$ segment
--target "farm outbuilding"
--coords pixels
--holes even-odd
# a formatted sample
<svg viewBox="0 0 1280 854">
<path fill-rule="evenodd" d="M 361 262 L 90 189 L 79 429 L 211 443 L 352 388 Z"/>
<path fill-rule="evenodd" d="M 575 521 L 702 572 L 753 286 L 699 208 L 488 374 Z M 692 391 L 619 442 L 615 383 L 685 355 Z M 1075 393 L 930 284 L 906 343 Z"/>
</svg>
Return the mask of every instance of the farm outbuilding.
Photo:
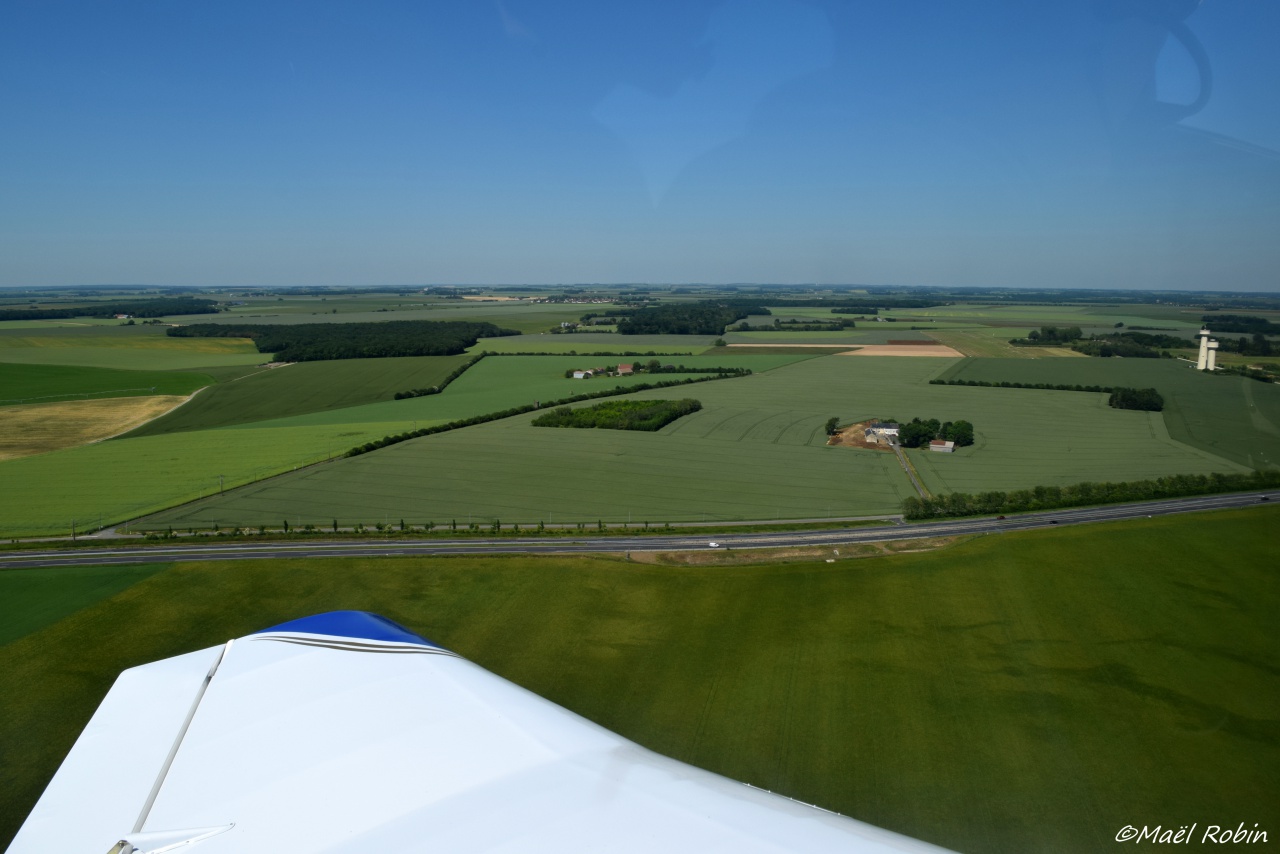
<svg viewBox="0 0 1280 854">
<path fill-rule="evenodd" d="M 939 439 L 935 439 L 930 441 L 929 449 L 934 452 L 949 453 L 953 453 L 955 449 L 955 442 Z"/>
</svg>

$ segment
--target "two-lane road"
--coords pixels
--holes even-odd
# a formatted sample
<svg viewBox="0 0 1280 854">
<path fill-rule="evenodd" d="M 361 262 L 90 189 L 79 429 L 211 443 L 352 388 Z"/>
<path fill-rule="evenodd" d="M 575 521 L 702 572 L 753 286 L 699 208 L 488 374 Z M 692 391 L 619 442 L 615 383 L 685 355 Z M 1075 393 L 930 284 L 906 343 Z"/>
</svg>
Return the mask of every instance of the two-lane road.
<svg viewBox="0 0 1280 854">
<path fill-rule="evenodd" d="M 349 540 L 251 543 L 213 541 L 93 548 L 0 552 L 0 569 L 123 564 L 127 563 L 295 558 L 415 556 L 483 554 L 536 554 L 706 550 L 713 537 L 719 548 L 748 549 L 825 546 L 994 533 L 1250 506 L 1278 497 L 1275 493 L 1249 493 L 1205 496 L 1024 514 L 1004 519 L 982 517 L 914 524 L 891 524 L 867 527 L 739 534 L 516 538 Z"/>
</svg>

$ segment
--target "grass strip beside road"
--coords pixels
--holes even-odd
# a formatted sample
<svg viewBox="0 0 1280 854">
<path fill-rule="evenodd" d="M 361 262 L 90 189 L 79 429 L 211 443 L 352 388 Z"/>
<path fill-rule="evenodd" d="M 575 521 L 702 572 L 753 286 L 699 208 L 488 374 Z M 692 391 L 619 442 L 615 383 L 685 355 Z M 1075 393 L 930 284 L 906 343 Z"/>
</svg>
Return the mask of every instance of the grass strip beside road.
<svg viewBox="0 0 1280 854">
<path fill-rule="evenodd" d="M 1272 664 L 1280 654 L 1273 616 L 1280 603 L 1280 579 L 1269 570 L 1278 507 L 1262 507 L 1182 519 L 1159 519 L 980 538 L 939 550 L 827 564 L 821 561 L 766 566 L 660 567 L 599 558 L 420 558 L 292 560 L 178 564 L 0 649 L 0 790 L 0 844 L 12 834 L 121 668 L 203 648 L 300 616 L 344 607 L 378 611 L 498 673 L 653 749 L 743 781 L 971 854 L 1099 850 L 1126 824 L 1217 822 L 1238 814 L 1269 828 L 1280 822 L 1280 721 L 1280 678 Z"/>
</svg>

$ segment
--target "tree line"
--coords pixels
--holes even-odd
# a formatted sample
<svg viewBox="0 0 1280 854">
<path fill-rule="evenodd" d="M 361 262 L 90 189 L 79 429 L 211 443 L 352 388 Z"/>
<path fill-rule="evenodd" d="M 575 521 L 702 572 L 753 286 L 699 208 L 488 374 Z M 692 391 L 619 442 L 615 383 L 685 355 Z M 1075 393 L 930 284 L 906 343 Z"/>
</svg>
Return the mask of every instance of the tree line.
<svg viewBox="0 0 1280 854">
<path fill-rule="evenodd" d="M 1265 318 L 1253 316 L 1230 314 L 1207 314 L 1202 317 L 1203 322 L 1215 333 L 1236 333 L 1274 335 L 1280 335 L 1280 325 Z"/>
<path fill-rule="evenodd" d="M 474 357 L 458 367 L 453 371 L 438 385 L 429 387 L 397 392 L 394 396 L 395 400 L 407 399 L 441 393 L 449 385 L 469 369 L 486 357 L 489 353 L 483 353 Z"/>
<path fill-rule="evenodd" d="M 945 379 L 932 379 L 929 384 L 963 386 L 1011 388 L 1086 392 L 1111 394 L 1108 402 L 1110 406 L 1123 409 L 1136 409 L 1148 411 L 1163 411 L 1163 398 L 1155 388 L 1141 389 L 1125 387 L 1073 384 L 1027 383 L 1003 381 L 995 382 L 981 380 Z"/>
<path fill-rule="evenodd" d="M 502 329 L 491 323 L 462 321 L 422 321 L 417 320 L 362 323 L 272 324 L 195 324 L 168 329 L 168 335 L 176 337 L 222 337 L 251 338 L 260 353 L 272 353 L 277 360 L 293 362 L 365 358 L 453 355 L 460 354 L 483 338 L 519 335 L 518 331 Z"/>
<path fill-rule="evenodd" d="M 0 320 L 29 320 L 62 319 L 77 317 L 109 318 L 125 314 L 138 318 L 154 318 L 177 315 L 218 313 L 216 301 L 191 297 L 136 299 L 86 305 L 68 308 L 0 309 Z"/>
<path fill-rule="evenodd" d="M 1081 506 L 1151 500 L 1205 494 L 1275 488 L 1280 485 L 1280 470 L 1267 470 L 1242 474 L 1172 475 L 1151 480 L 1111 483 L 1084 482 L 1066 486 L 1043 486 L 1007 492 L 993 491 L 976 494 L 954 493 L 925 498 L 910 497 L 904 500 L 902 507 L 904 518 L 913 520 L 1013 513 Z"/>
<path fill-rule="evenodd" d="M 611 401 L 588 407 L 576 409 L 566 406 L 558 407 L 547 413 L 534 419 L 531 423 L 535 427 L 588 428 L 643 431 L 654 432 L 683 416 L 698 411 L 702 408 L 700 401 L 686 398 L 681 400 L 637 400 Z"/>
<path fill-rule="evenodd" d="M 927 447 L 935 438 L 953 442 L 958 448 L 974 444 L 974 428 L 970 422 L 963 420 L 941 422 L 937 419 L 926 419 L 914 418 L 909 422 L 899 424 L 898 443 L 905 448 Z M 894 424 L 897 419 L 883 419 Z"/>
</svg>

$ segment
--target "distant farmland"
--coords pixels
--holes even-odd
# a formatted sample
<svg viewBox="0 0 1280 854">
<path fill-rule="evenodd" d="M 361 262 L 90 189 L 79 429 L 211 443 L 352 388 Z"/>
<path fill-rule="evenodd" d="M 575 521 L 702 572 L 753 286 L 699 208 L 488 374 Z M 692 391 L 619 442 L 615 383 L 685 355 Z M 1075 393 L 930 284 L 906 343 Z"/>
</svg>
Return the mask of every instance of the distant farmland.
<svg viewBox="0 0 1280 854">
<path fill-rule="evenodd" d="M 1211 376 L 1196 371 L 1185 361 L 1158 359 L 1118 359 L 1086 358 L 1066 360 L 1043 360 L 1032 363 L 1014 360 L 972 359 L 959 363 L 941 377 L 947 379 L 1093 385 L 1116 385 L 1157 388 L 1167 401 L 1162 417 L 1171 438 L 1253 469 L 1280 465 L 1280 386 L 1226 375 Z M 1004 389 L 992 391 L 1015 396 L 1033 391 Z"/>
<path fill-rule="evenodd" d="M 156 515 L 148 525 L 260 524 L 283 518 L 319 523 L 414 519 L 417 523 L 455 518 L 512 522 L 618 522 L 822 517 L 896 512 L 911 488 L 892 455 L 825 446 L 824 422 L 833 415 L 846 424 L 875 417 L 966 419 L 975 423 L 978 444 L 951 455 L 914 454 L 927 486 L 938 491 L 1025 488 L 1044 483 L 1133 479 L 1163 474 L 1240 470 L 1231 462 L 1169 439 L 1158 414 L 1118 411 L 1105 406 L 1105 395 L 932 386 L 926 382 L 956 362 L 952 359 L 835 356 L 804 360 L 753 376 L 695 386 L 704 408 L 655 434 L 591 436 L 581 431 L 550 431 L 529 427 L 530 415 L 413 441 Z M 482 396 L 527 368 L 523 361 L 492 361 L 488 375 L 468 373 L 471 394 Z M 659 399 L 670 393 L 654 389 L 636 397 Z M 352 411 L 374 412 L 381 404 Z"/>
</svg>

